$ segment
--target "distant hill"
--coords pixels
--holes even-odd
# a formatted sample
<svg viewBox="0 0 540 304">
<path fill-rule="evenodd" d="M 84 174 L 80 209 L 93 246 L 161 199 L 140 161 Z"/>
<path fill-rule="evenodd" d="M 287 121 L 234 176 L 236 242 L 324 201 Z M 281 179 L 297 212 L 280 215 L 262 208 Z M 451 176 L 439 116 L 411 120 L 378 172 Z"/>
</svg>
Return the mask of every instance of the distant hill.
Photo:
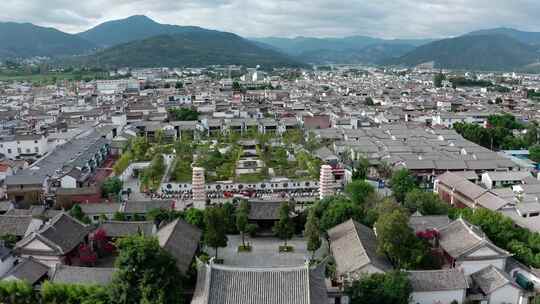
<svg viewBox="0 0 540 304">
<path fill-rule="evenodd" d="M 402 44 L 386 44 L 376 44 L 367 46 L 361 49 L 331 50 L 326 49 L 306 51 L 296 56 L 299 58 L 308 63 L 321 64 L 341 63 L 356 64 L 378 64 L 387 60 L 401 56 L 414 49 L 414 45 Z"/>
<path fill-rule="evenodd" d="M 317 38 L 307 37 L 285 38 L 274 37 L 260 38 L 252 38 L 251 40 L 268 45 L 274 48 L 290 55 L 295 56 L 307 62 L 320 64 L 325 63 L 377 63 L 383 60 L 400 56 L 420 45 L 434 41 L 430 39 L 409 40 L 403 39 L 388 40 L 364 36 L 351 36 L 342 38 Z"/>
<path fill-rule="evenodd" d="M 395 59 L 388 60 L 384 63 L 393 65 L 416 66 L 423 63 L 430 62 L 434 62 L 434 68 L 465 69 L 488 70 L 517 70 L 537 62 L 540 57 L 540 53 L 536 47 L 523 43 L 505 35 L 497 34 L 491 35 L 467 35 L 455 38 L 439 40 L 419 47 L 403 56 Z"/>
<path fill-rule="evenodd" d="M 101 51 L 95 54 L 78 59 L 78 63 L 106 67 L 121 67 L 125 66 L 138 67 L 180 66 L 193 67 L 212 65 L 219 65 L 236 64 L 250 66 L 260 65 L 264 67 L 276 67 L 285 66 L 300 67 L 305 66 L 286 55 L 267 48 L 262 47 L 235 34 L 215 31 L 189 31 L 181 33 L 156 36 L 141 40 L 134 41 L 115 46 Z"/>
<path fill-rule="evenodd" d="M 24 58 L 38 56 L 43 56 L 50 57 L 81 54 L 94 49 L 96 45 L 75 35 L 65 33 L 55 29 L 38 26 L 28 23 L 0 22 L 0 58 Z"/>
<path fill-rule="evenodd" d="M 120 20 L 108 21 L 86 31 L 76 34 L 80 37 L 103 47 L 113 46 L 133 41 L 149 38 L 154 36 L 175 34 L 179 33 L 206 32 L 212 31 L 203 28 L 191 26 L 183 26 L 163 24 L 158 23 L 148 17 L 141 15 L 136 15 Z"/>
<path fill-rule="evenodd" d="M 471 32 L 466 35 L 495 35 L 493 34 L 501 35 L 505 35 L 523 43 L 527 44 L 536 45 L 540 45 L 540 32 L 530 32 L 522 31 L 510 28 L 497 28 L 493 29 L 487 29 Z"/>
</svg>

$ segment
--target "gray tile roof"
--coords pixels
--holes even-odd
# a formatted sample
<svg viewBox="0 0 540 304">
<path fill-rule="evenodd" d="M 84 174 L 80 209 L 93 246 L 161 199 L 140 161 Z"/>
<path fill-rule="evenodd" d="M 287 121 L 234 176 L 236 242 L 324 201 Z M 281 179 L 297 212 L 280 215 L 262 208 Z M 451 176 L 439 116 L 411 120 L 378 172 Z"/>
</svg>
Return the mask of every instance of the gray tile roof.
<svg viewBox="0 0 540 304">
<path fill-rule="evenodd" d="M 153 200 L 151 201 L 128 201 L 122 206 L 122 210 L 124 213 L 135 214 L 143 214 L 153 209 L 171 209 L 174 201 L 168 200 Z"/>
<path fill-rule="evenodd" d="M 110 283 L 113 275 L 116 270 L 115 268 L 107 268 L 85 267 L 69 266 L 67 265 L 57 264 L 52 272 L 51 279 L 53 283 L 82 284 L 91 284 L 106 285 Z"/>
<path fill-rule="evenodd" d="M 250 210 L 248 218 L 251 220 L 279 220 L 279 209 L 282 202 L 278 201 L 250 201 Z"/>
<path fill-rule="evenodd" d="M 422 216 L 412 215 L 409 220 L 409 226 L 413 229 L 415 233 L 418 232 L 430 230 L 437 229 L 444 227 L 450 223 L 450 219 L 446 215 L 436 216 Z"/>
<path fill-rule="evenodd" d="M 23 281 L 26 281 L 31 284 L 34 284 L 47 275 L 49 267 L 30 257 L 31 258 L 20 259 L 18 264 L 9 271 L 3 278 L 10 279 L 15 279 Z"/>
<path fill-rule="evenodd" d="M 330 248 L 336 262 L 337 272 L 340 276 L 358 270 L 370 264 L 382 271 L 392 270 L 390 262 L 384 256 L 377 254 L 377 239 L 372 229 L 352 220 L 350 220 L 328 230 L 328 236 L 330 243 Z"/>
<path fill-rule="evenodd" d="M 139 233 L 149 236 L 154 234 L 154 230 L 155 224 L 151 221 L 140 221 L 136 222 L 122 221 L 104 221 L 98 228 L 104 230 L 107 236 L 114 238 L 130 236 L 135 235 Z"/>
<path fill-rule="evenodd" d="M 163 248 L 176 258 L 178 269 L 184 274 L 188 271 L 199 244 L 202 235 L 202 231 L 196 227 L 191 225 L 180 219 L 178 219 L 161 228 L 157 233 L 157 237 L 161 247 Z"/>
<path fill-rule="evenodd" d="M 454 269 L 432 270 L 408 271 L 407 273 L 414 292 L 419 292 L 435 291 L 458 290 L 464 290 L 468 287 L 467 280 L 462 270 L 454 268 Z"/>
<path fill-rule="evenodd" d="M 33 230 L 37 230 L 40 226 L 42 222 L 41 220 L 35 219 L 31 216 L 18 216 L 4 215 L 0 215 L 0 234 L 9 234 L 14 235 L 20 237 L 24 237 L 29 232 Z"/>
<path fill-rule="evenodd" d="M 21 252 L 27 252 L 24 246 L 36 238 L 51 247 L 56 255 L 63 255 L 68 253 L 78 246 L 90 232 L 93 228 L 78 221 L 70 216 L 66 213 L 62 212 L 45 224 L 41 229 L 28 235 L 16 244 L 15 249 Z"/>
<path fill-rule="evenodd" d="M 455 259 L 464 258 L 469 254 L 480 248 L 487 246 L 497 253 L 498 256 L 503 257 L 509 256 L 508 252 L 494 245 L 478 227 L 474 226 L 463 219 L 459 218 L 443 228 L 439 229 L 439 243 L 443 250 Z"/>
<path fill-rule="evenodd" d="M 293 304 L 328 304 L 328 297 L 324 280 L 324 266 L 311 269 L 307 266 L 272 268 L 241 268 L 213 265 L 199 265 L 198 283 L 191 304 Z"/>
<path fill-rule="evenodd" d="M 510 276 L 503 271 L 492 265 L 490 265 L 472 274 L 471 275 L 474 285 L 478 287 L 486 295 L 488 295 L 500 288 L 508 284 L 512 284 L 514 287 L 519 288 L 517 284 L 515 284 Z"/>
</svg>

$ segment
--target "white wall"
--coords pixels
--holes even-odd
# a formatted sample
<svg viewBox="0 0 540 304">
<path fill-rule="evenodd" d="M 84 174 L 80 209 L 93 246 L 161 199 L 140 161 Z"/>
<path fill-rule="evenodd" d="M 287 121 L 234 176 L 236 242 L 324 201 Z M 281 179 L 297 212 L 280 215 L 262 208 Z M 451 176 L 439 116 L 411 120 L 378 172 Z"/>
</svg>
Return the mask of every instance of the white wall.
<svg viewBox="0 0 540 304">
<path fill-rule="evenodd" d="M 12 255 L 9 256 L 2 261 L 0 261 L 0 277 L 3 277 L 13 266 L 14 261 L 15 263 L 15 257 Z"/>
<path fill-rule="evenodd" d="M 72 189 L 77 188 L 76 179 L 68 175 L 65 175 L 65 176 L 61 178 L 61 187 L 63 188 L 67 188 Z"/>
<path fill-rule="evenodd" d="M 447 291 L 423 292 L 413 292 L 411 295 L 412 300 L 411 301 L 412 304 L 435 304 L 433 303 L 442 304 L 449 304 L 455 300 L 459 303 L 463 303 L 465 296 L 465 290 L 451 290 Z"/>
<path fill-rule="evenodd" d="M 497 290 L 496 290 L 492 293 L 490 297 L 489 304 L 510 304 L 508 303 L 517 304 L 521 304 L 519 300 L 520 300 L 520 290 L 513 286 L 509 284 Z"/>
</svg>

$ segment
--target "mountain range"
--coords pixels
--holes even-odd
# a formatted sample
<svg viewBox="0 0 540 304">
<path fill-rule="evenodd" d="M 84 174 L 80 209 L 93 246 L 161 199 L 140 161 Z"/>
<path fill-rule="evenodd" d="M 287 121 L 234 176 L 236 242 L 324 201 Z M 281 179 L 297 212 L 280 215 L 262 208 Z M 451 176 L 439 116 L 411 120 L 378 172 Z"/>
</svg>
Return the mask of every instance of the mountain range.
<svg viewBox="0 0 540 304">
<path fill-rule="evenodd" d="M 199 27 L 161 24 L 145 16 L 137 15 L 124 19 L 106 22 L 79 34 L 68 34 L 53 28 L 40 27 L 29 23 L 0 22 L 0 59 L 33 57 L 37 56 L 54 57 L 56 61 L 62 64 L 110 67 L 130 66 L 138 67 L 179 66 L 198 66 L 226 64 L 239 64 L 249 66 L 260 65 L 270 67 L 286 66 L 299 67 L 314 64 L 355 63 L 412 67 L 424 63 L 431 62 L 438 68 L 493 70 L 522 70 L 540 66 L 540 33 L 521 31 L 509 28 L 488 29 L 471 32 L 458 37 L 442 39 L 385 39 L 363 36 L 353 36 L 341 38 L 322 38 L 304 37 L 288 38 L 272 37 L 247 39 L 232 33 L 206 29 Z"/>
<path fill-rule="evenodd" d="M 75 55 L 84 53 L 96 48 L 97 45 L 76 35 L 65 33 L 53 28 L 40 27 L 29 23 L 0 22 L 0 58 L 22 57 L 23 58 L 41 56 L 50 57 L 54 56 Z"/>
<path fill-rule="evenodd" d="M 453 38 L 438 40 L 419 47 L 404 55 L 397 58 L 389 59 L 381 63 L 388 65 L 398 65 L 412 67 L 425 63 L 432 63 L 435 68 L 457 69 L 492 70 L 536 71 L 540 57 L 540 46 L 530 43 L 534 41 L 533 33 L 530 35 L 521 35 L 519 40 L 494 30 L 493 32 L 488 31 L 476 32 Z M 514 30 L 513 33 L 520 33 Z"/>
<path fill-rule="evenodd" d="M 434 39 L 397 39 L 389 40 L 364 36 L 351 36 L 342 38 L 319 38 L 307 37 L 285 38 L 272 37 L 262 38 L 252 38 L 254 41 L 268 45 L 293 57 L 300 58 L 306 62 L 315 64 L 336 63 L 377 63 L 389 58 L 398 57 L 419 46 L 430 42 Z"/>
</svg>

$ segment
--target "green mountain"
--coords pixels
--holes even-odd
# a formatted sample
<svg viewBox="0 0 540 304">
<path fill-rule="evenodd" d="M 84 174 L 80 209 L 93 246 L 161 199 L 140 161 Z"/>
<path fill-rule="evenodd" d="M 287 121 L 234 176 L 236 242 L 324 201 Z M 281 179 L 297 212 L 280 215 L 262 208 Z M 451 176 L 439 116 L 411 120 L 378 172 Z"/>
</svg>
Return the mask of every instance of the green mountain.
<svg viewBox="0 0 540 304">
<path fill-rule="evenodd" d="M 353 49 L 339 50 L 320 49 L 316 50 L 306 51 L 296 56 L 306 62 L 317 64 L 330 64 L 335 63 L 358 64 L 377 64 L 389 59 L 398 57 L 414 49 L 414 45 L 402 44 L 386 44 L 378 44 L 370 45 L 358 50 Z"/>
<path fill-rule="evenodd" d="M 387 60 L 384 64 L 391 65 L 414 66 L 425 63 L 433 62 L 435 68 L 463 69 L 490 70 L 518 70 L 530 65 L 537 63 L 540 55 L 536 47 L 520 42 L 505 35 L 496 34 L 492 35 L 467 35 L 449 39 L 445 39 L 437 41 L 421 46 L 401 57 L 394 59 Z"/>
<path fill-rule="evenodd" d="M 237 35 L 230 33 L 205 30 L 207 31 L 189 31 L 175 34 L 155 36 L 146 39 L 129 42 L 100 51 L 95 54 L 77 59 L 79 64 L 107 67 L 160 67 L 164 66 L 175 67 L 198 67 L 210 65 L 223 65 L 234 64 L 250 66 L 277 67 L 283 66 L 300 67 L 304 65 L 284 54 L 260 46 Z"/>
<path fill-rule="evenodd" d="M 84 53 L 94 49 L 96 45 L 75 35 L 68 34 L 52 28 L 41 27 L 28 23 L 0 22 L 0 58 L 25 58 L 37 56 L 56 57 L 56 56 L 75 55 Z"/>
<path fill-rule="evenodd" d="M 250 38 L 254 42 L 265 44 L 273 48 L 311 63 L 321 64 L 324 63 L 377 63 L 383 60 L 400 56 L 420 45 L 431 42 L 431 39 L 424 39 L 414 40 L 400 39 L 388 40 L 364 36 L 352 36 L 341 38 L 317 38 L 307 37 L 285 38 L 272 37 L 262 38 Z"/>
<path fill-rule="evenodd" d="M 212 31 L 203 28 L 191 26 L 182 26 L 163 24 L 158 23 L 148 17 L 141 15 L 135 15 L 125 19 L 109 21 L 83 32 L 76 34 L 80 37 L 101 46 L 106 47 L 113 46 L 133 41 L 149 38 L 154 36 L 175 34 L 182 33 L 190 33 L 207 32 Z"/>
<path fill-rule="evenodd" d="M 536 45 L 540 45 L 540 32 L 532 32 L 522 31 L 510 28 L 500 27 L 502 28 L 488 29 L 471 32 L 466 35 L 492 35 L 496 34 L 500 35 L 504 35 L 526 44 Z"/>
</svg>

